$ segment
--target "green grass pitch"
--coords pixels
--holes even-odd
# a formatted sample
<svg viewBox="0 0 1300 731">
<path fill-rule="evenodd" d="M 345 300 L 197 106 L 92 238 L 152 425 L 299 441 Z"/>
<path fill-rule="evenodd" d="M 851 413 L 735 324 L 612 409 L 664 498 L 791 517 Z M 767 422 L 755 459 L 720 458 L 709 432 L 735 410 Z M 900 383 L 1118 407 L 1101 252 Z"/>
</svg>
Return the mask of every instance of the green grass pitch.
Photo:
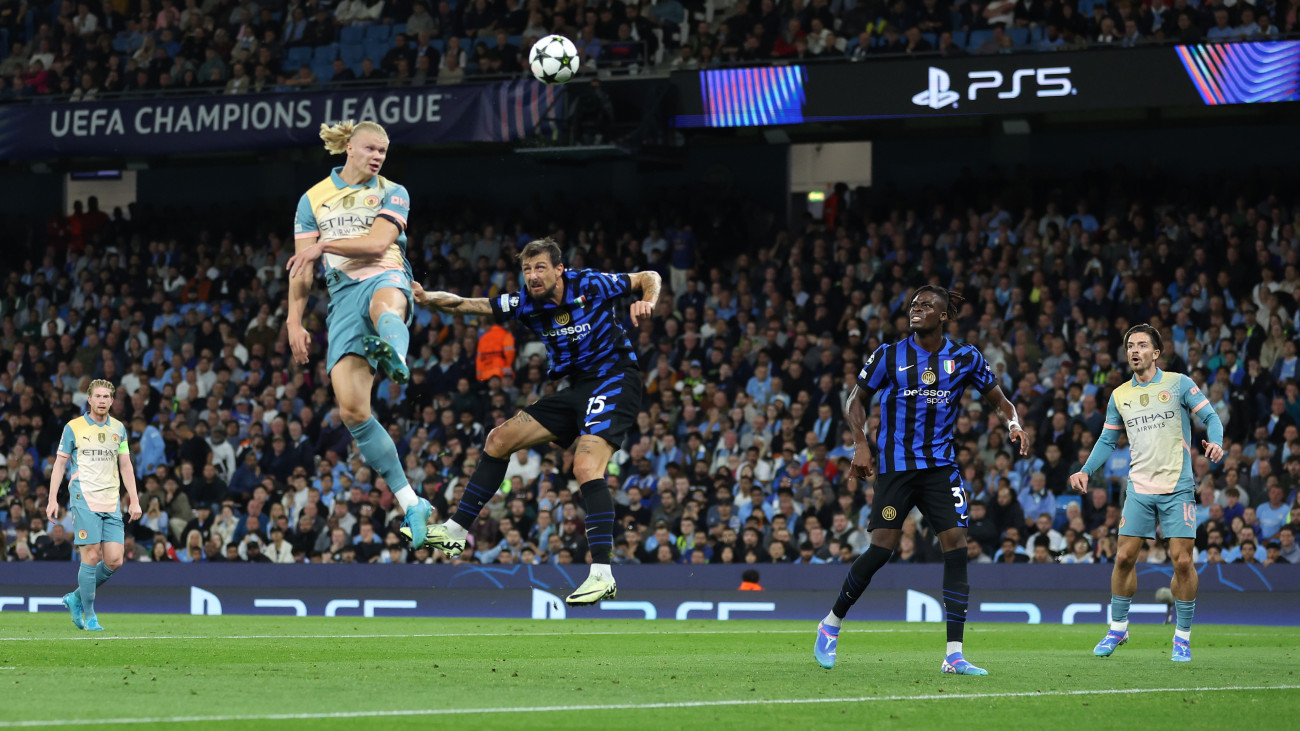
<svg viewBox="0 0 1300 731">
<path fill-rule="evenodd" d="M 992 673 L 986 678 L 941 675 L 943 626 L 846 622 L 835 670 L 822 670 L 811 657 L 815 623 L 767 621 L 693 622 L 602 620 L 566 621 L 223 617 L 105 614 L 103 635 L 77 631 L 63 613 L 5 613 L 0 620 L 0 728 L 336 729 L 452 728 L 507 729 L 942 728 L 1193 728 L 1227 724 L 1235 728 L 1269 728 L 1300 715 L 1300 628 L 1199 626 L 1193 632 L 1193 663 L 1170 663 L 1171 627 L 1133 625 L 1133 639 L 1110 659 L 1093 658 L 1091 648 L 1104 632 L 1102 626 L 982 625 L 967 628 L 966 655 Z"/>
</svg>

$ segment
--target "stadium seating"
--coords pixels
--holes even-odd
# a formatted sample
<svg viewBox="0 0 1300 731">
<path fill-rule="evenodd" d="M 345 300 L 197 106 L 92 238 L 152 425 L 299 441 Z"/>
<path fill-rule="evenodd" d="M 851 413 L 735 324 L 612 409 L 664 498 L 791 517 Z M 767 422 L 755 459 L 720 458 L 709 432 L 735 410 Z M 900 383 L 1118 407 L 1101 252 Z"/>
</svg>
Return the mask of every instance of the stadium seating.
<svg viewBox="0 0 1300 731">
<path fill-rule="evenodd" d="M 363 26 L 345 26 L 337 29 L 332 43 L 314 50 L 287 49 L 274 59 L 278 64 L 291 67 L 309 66 L 343 56 L 349 66 L 359 68 L 355 52 L 344 53 L 344 49 L 361 49 L 362 56 L 378 62 L 392 46 L 396 34 L 405 32 L 408 18 L 393 15 L 402 5 L 386 4 L 379 22 Z M 636 30 L 655 51 L 650 57 L 651 65 L 661 65 L 677 58 L 676 46 L 695 43 L 696 21 L 704 20 L 715 35 L 712 62 L 725 65 L 754 61 L 749 58 L 731 58 L 724 53 L 725 47 L 717 39 L 724 23 L 731 24 L 735 19 L 709 5 L 705 11 L 676 29 L 649 24 Z M 0 59 L 5 59 L 15 41 L 28 42 L 35 37 L 38 21 L 54 27 L 56 44 L 62 28 L 59 12 L 60 5 L 49 1 L 36 3 L 32 11 L 0 16 Z M 991 33 L 986 21 L 978 15 L 969 19 L 959 9 L 950 12 L 949 23 L 955 44 L 971 52 L 978 51 Z M 909 13 L 900 14 L 881 5 L 876 8 L 877 16 L 869 18 L 853 18 L 851 23 L 864 25 L 871 30 L 873 49 L 881 49 L 885 27 L 893 25 L 901 34 L 914 16 Z M 1044 24 L 1041 19 L 1025 26 L 1022 19 L 1006 30 L 1012 39 L 1011 53 L 1043 51 Z M 1070 48 L 1077 49 L 1088 45 L 1087 38 L 1095 38 L 1098 30 L 1091 9 L 1101 0 L 1066 0 L 1074 3 L 1082 23 Z M 1300 15 L 1287 11 L 1284 4 L 1273 11 L 1279 17 L 1271 18 L 1272 26 L 1286 36 L 1300 38 Z M 134 52 L 139 42 L 119 33 L 107 35 L 111 46 L 122 58 Z M 844 56 L 851 56 L 857 49 L 857 31 L 855 26 L 841 26 L 837 31 L 847 34 Z M 1208 16 L 1196 13 L 1197 3 L 1192 2 L 1188 11 L 1203 32 L 1208 30 Z M 173 55 L 182 47 L 185 34 L 177 27 L 167 52 Z M 1162 42 L 1168 32 L 1122 44 L 1126 48 L 1147 41 Z M 241 52 L 232 50 L 223 51 L 227 65 L 242 59 Z M 79 79 L 80 68 L 50 70 L 55 78 L 64 73 Z M 146 86 L 136 93 L 152 93 L 159 80 L 152 73 Z M 1229 6 L 1229 24 L 1240 23 L 1237 6 Z M 1117 27 L 1123 24 L 1118 6 L 1108 10 Z M 462 47 L 469 55 L 475 46 L 474 39 L 462 38 Z M 937 46 L 939 33 L 932 31 L 922 35 L 933 46 Z M 44 85 L 50 95 L 61 93 L 57 82 Z M 111 88 L 100 89 L 105 93 L 116 93 L 124 90 L 106 79 Z M 84 49 L 74 48 L 74 64 L 85 58 Z M 905 0 L 910 11 L 919 10 L 921 0 Z M 92 45 L 96 39 L 74 39 L 74 46 Z M 510 44 L 522 47 L 522 36 L 510 35 Z M 745 18 L 741 32 L 753 27 L 752 18 Z M 275 25 L 279 28 L 281 12 L 272 13 Z M 816 58 L 818 63 L 834 61 L 830 55 Z M 616 40 L 612 35 L 597 41 L 604 44 Z M 763 39 L 761 47 L 770 47 L 770 39 Z M 457 3 L 452 3 L 453 12 L 461 12 Z M 161 31 L 154 30 L 155 39 L 160 40 Z M 438 42 L 445 45 L 445 38 L 436 38 Z M 25 53 L 31 54 L 34 49 L 26 48 Z"/>
<path fill-rule="evenodd" d="M 700 489 L 702 502 L 690 508 L 699 511 L 706 524 L 717 494 L 710 494 L 715 486 L 736 488 L 737 479 L 720 452 L 735 429 L 741 445 L 757 437 L 754 467 L 766 501 L 779 503 L 778 475 L 794 466 L 793 489 L 801 512 L 791 540 L 802 541 L 803 517 L 815 516 L 825 523 L 833 511 L 816 509 L 813 503 L 819 498 L 811 486 L 818 481 L 827 481 L 833 498 L 848 497 L 851 526 L 864 526 L 867 515 L 865 485 L 846 478 L 846 451 L 841 446 L 843 417 L 836 417 L 821 444 L 809 450 L 804 436 L 814 422 L 798 418 L 792 405 L 802 399 L 801 391 L 819 395 L 819 379 L 797 374 L 792 363 L 801 360 L 817 363 L 819 358 L 807 359 L 816 341 L 804 343 L 799 328 L 810 327 L 810 332 L 831 331 L 838 357 L 830 350 L 832 363 L 827 374 L 839 374 L 847 366 L 849 373 L 880 340 L 898 337 L 888 313 L 905 303 L 912 280 L 897 283 L 886 266 L 875 262 L 866 278 L 850 278 L 849 302 L 834 301 L 831 319 L 820 323 L 817 298 L 842 296 L 833 286 L 825 293 L 811 280 L 804 290 L 818 293 L 802 307 L 785 304 L 793 293 L 791 277 L 800 268 L 792 265 L 807 262 L 817 239 L 834 240 L 820 222 L 812 219 L 802 229 L 783 231 L 779 240 L 774 230 L 757 231 L 752 238 L 732 238 L 725 229 L 713 229 L 711 212 L 726 207 L 745 211 L 752 204 L 728 198 L 734 194 L 717 191 L 710 194 L 685 186 L 665 200 L 642 202 L 642 209 L 630 208 L 626 216 L 604 220 L 599 225 L 608 232 L 606 255 L 611 262 L 622 262 L 625 255 L 635 258 L 626 241 L 643 241 L 652 250 L 653 237 L 646 224 L 655 210 L 672 210 L 694 224 L 693 235 L 674 228 L 663 233 L 665 249 L 679 237 L 695 242 L 703 259 L 698 277 L 710 282 L 703 295 L 666 291 L 678 322 L 698 321 L 698 313 L 705 307 L 718 307 L 723 291 L 739 291 L 743 287 L 753 292 L 771 269 L 776 294 L 764 296 L 754 304 L 754 311 L 727 315 L 730 322 L 774 312 L 773 331 L 764 326 L 754 338 L 755 347 L 769 353 L 772 365 L 785 378 L 781 400 L 772 401 L 774 420 L 766 428 L 754 416 L 746 416 L 744 408 L 734 413 L 741 393 L 768 400 L 746 358 L 730 360 L 743 347 L 739 337 L 707 338 L 694 345 L 681 336 L 668 335 L 662 317 L 652 322 L 643 339 L 633 330 L 634 347 L 645 376 L 646 396 L 643 407 L 650 422 L 644 434 L 639 426 L 616 459 L 617 472 L 610 483 L 623 490 L 640 479 L 637 461 L 642 455 L 652 463 L 650 475 L 661 487 L 648 491 L 645 521 L 662 507 L 663 480 L 671 469 L 669 465 L 693 464 L 696 458 L 676 452 L 674 447 L 653 432 L 656 425 L 675 436 L 678 445 L 699 434 L 703 452 L 701 463 L 708 466 L 703 475 L 691 474 L 688 482 Z M 1113 323 L 1142 321 L 1157 316 L 1165 304 L 1152 292 L 1128 299 L 1107 290 L 1112 283 L 1111 273 L 1123 257 L 1127 261 L 1127 248 L 1102 249 L 1100 256 L 1108 275 L 1095 279 L 1103 288 L 1099 299 L 1086 299 L 1080 306 L 1088 311 L 1084 323 L 1070 321 L 1060 305 L 1046 324 L 1034 314 L 1041 308 L 1037 304 L 1023 315 L 1007 317 L 1012 307 L 1009 299 L 1001 301 L 994 285 L 982 289 L 970 286 L 986 274 L 968 270 L 969 277 L 957 282 L 972 295 L 975 313 L 991 307 L 994 317 L 987 323 L 978 318 L 962 319 L 963 332 L 973 333 L 973 340 L 997 365 L 1003 390 L 1020 408 L 1027 428 L 1037 432 L 1034 443 L 1041 448 L 1053 440 L 1041 431 L 1057 410 L 1073 413 L 1086 390 L 1093 390 L 1100 404 L 1106 403 L 1107 378 L 1096 376 L 1100 369 L 1095 352 L 1119 352 L 1118 332 L 1104 329 Z M 1204 189 L 1191 190 L 1172 180 L 1142 179 L 1144 213 L 1154 214 L 1157 211 L 1170 213 L 1158 229 L 1152 214 L 1139 232 L 1128 231 L 1128 199 L 1118 193 L 1120 185 L 1137 177 L 1133 173 L 1093 180 L 1098 188 L 1078 193 L 1095 200 L 1099 240 L 1107 240 L 1109 231 L 1121 229 L 1145 242 L 1141 257 L 1159 255 L 1151 241 L 1172 236 L 1170 243 L 1183 251 L 1206 248 L 1209 270 L 1216 270 L 1226 248 L 1229 226 L 1207 214 L 1235 190 L 1253 191 L 1234 209 L 1243 217 L 1263 212 L 1266 220 L 1279 215 L 1279 225 L 1250 235 L 1250 250 L 1258 242 L 1272 256 L 1269 266 L 1244 270 L 1231 290 L 1212 290 L 1235 297 L 1228 311 L 1229 327 L 1243 323 L 1248 311 L 1263 302 L 1280 316 L 1285 307 L 1287 330 L 1280 343 L 1296 343 L 1295 328 L 1300 323 L 1295 313 L 1296 296 L 1300 295 L 1300 277 L 1281 262 L 1300 257 L 1300 199 L 1293 190 L 1264 173 L 1257 180 L 1238 182 L 1206 181 Z M 474 327 L 452 316 L 439 317 L 427 309 L 420 310 L 411 334 L 413 343 L 425 343 L 442 326 L 448 328 L 445 351 L 412 352 L 410 362 L 427 388 L 414 381 L 399 398 L 389 398 L 387 384 L 380 383 L 375 417 L 386 425 L 397 425 L 400 435 L 399 451 L 415 454 L 417 464 L 428 460 L 434 472 L 420 487 L 445 511 L 446 501 L 463 478 L 462 466 L 466 447 L 479 447 L 490 425 L 544 388 L 542 371 L 529 366 L 533 355 L 545 352 L 525 331 L 517 331 L 516 380 L 506 398 L 506 410 L 496 414 L 488 385 L 475 381 L 474 338 L 479 334 Z M 263 428 L 259 415 L 270 405 L 286 419 L 301 419 L 307 440 L 296 447 L 295 463 L 310 467 L 311 483 L 322 490 L 322 500 L 327 503 L 349 499 L 341 489 L 342 477 L 367 485 L 380 505 L 381 536 L 402 519 L 392 508 L 389 495 L 358 460 L 346 429 L 327 418 L 333 401 L 327 390 L 323 404 L 301 391 L 296 398 L 303 400 L 300 405 L 289 396 L 277 403 L 275 388 L 258 387 L 251 403 L 230 394 L 217 407 L 222 417 L 213 419 L 218 427 L 228 428 L 237 464 L 246 451 L 256 455 Z M 1215 411 L 1229 418 L 1226 434 L 1230 444 L 1247 444 L 1253 439 L 1253 427 L 1265 412 L 1257 410 L 1271 395 L 1293 380 L 1292 371 L 1282 371 L 1278 342 L 1253 339 L 1244 328 L 1223 338 L 1199 310 L 1194 299 L 1173 298 L 1172 304 L 1181 307 L 1188 303 L 1196 319 L 1177 335 L 1171 331 L 1167 341 L 1172 344 L 1185 337 L 1188 342 L 1207 344 L 1205 351 L 1193 364 L 1175 360 L 1169 363 L 1170 370 L 1189 373 L 1213 397 Z M 466 296 L 495 296 L 500 285 L 518 274 L 494 271 L 495 262 L 489 257 L 483 280 L 494 283 L 489 289 L 472 284 L 478 275 L 455 278 L 452 259 L 471 256 L 477 247 L 508 255 L 514 239 L 486 238 L 482 228 L 470 228 L 464 221 L 497 221 L 497 230 L 514 230 L 516 223 L 535 236 L 557 225 L 567 231 L 585 231 L 598 224 L 573 211 L 550 211 L 547 219 L 528 220 L 523 213 L 472 207 L 453 209 L 450 203 L 413 208 L 409 254 L 419 271 L 429 272 L 425 285 L 431 288 L 447 288 Z M 988 207 L 954 190 L 936 189 L 926 194 L 935 200 L 967 201 L 953 208 L 974 210 L 975 228 L 964 215 L 954 220 L 928 219 L 927 208 L 911 198 L 874 207 L 858 201 L 870 200 L 861 190 L 846 208 L 836 225 L 845 227 L 842 258 L 855 263 L 859 255 L 883 260 L 890 246 L 869 240 L 868 231 L 883 231 L 891 222 L 908 220 L 909 211 L 917 214 L 910 225 L 897 229 L 906 247 L 935 254 L 947 251 L 970 266 L 977 258 L 955 243 L 974 236 L 975 250 L 994 249 L 993 263 L 1006 257 L 1013 272 L 1029 253 L 1023 244 L 999 243 L 978 223 Z M 142 213 L 140 219 L 103 221 L 88 216 L 15 232 L 15 241 L 34 241 L 33 271 L 41 270 L 40 257 L 47 251 L 65 252 L 69 247 L 111 242 L 134 251 L 146 240 L 137 236 L 139 231 L 230 230 L 237 251 L 247 244 L 254 257 L 266 257 L 256 262 L 267 282 L 280 275 L 287 254 L 269 255 L 265 235 L 257 232 L 274 230 L 275 220 L 250 214 L 248 220 L 230 222 L 223 209 L 183 217 L 159 212 Z M 1091 542 L 1090 560 L 1108 561 L 1106 537 L 1116 528 L 1117 515 L 1092 507 L 1093 494 L 1084 499 L 1070 495 L 1060 475 L 1077 469 L 1053 470 L 1056 482 L 1047 483 L 1055 497 L 1056 530 L 1065 536 L 1075 537 L 1065 520 L 1069 504 L 1081 504 L 1085 538 Z M 705 377 L 702 388 L 716 389 L 725 404 L 716 415 L 692 415 L 680 407 L 683 398 L 694 402 L 688 385 L 695 359 L 709 362 L 712 351 L 719 350 L 723 361 L 736 362 L 745 374 L 727 378 L 721 370 Z M 103 375 L 95 352 L 78 352 L 89 331 L 85 329 L 87 307 L 72 294 L 78 287 L 61 288 L 50 297 L 66 327 L 75 329 L 81 339 L 67 352 L 55 352 L 48 357 L 52 363 L 85 359 L 90 364 L 87 377 Z M 1035 383 L 1055 333 L 1085 331 L 1083 341 L 1071 338 L 1068 352 L 1070 363 L 1091 369 L 1089 378 L 1062 387 Z M 1047 199 L 1056 202 L 1060 188 L 1056 182 L 1043 181 L 1035 190 L 984 179 L 966 181 L 971 190 L 979 190 L 980 201 L 998 198 L 1020 201 L 1016 210 L 1042 211 Z M 233 296 L 212 291 L 208 302 L 188 303 L 181 301 L 190 295 L 179 287 L 164 296 L 197 327 L 207 317 L 233 318 L 236 312 Z M 1235 384 L 1227 368 L 1219 370 L 1223 344 L 1239 345 L 1243 351 L 1257 353 L 1268 373 L 1277 372 L 1279 377 Z M 189 425 L 201 412 L 191 398 L 188 407 L 145 411 L 167 449 L 180 450 L 181 437 L 177 434 L 181 421 Z M 214 493 L 191 492 L 193 502 L 215 500 L 239 513 L 250 509 L 248 474 L 225 474 Z M 15 389 L 38 378 L 38 360 L 8 349 L 12 341 L 0 340 L 0 361 L 12 362 L 20 382 Z M 33 482 L 21 477 L 22 484 L 0 482 L 0 531 L 14 529 L 7 507 L 22 495 L 31 494 Z M 242 320 L 230 323 L 234 331 L 247 334 L 243 347 L 278 339 L 282 322 L 274 321 L 261 333 L 250 329 L 249 316 L 256 308 L 243 310 Z M 7 298 L 0 306 L 22 334 L 37 331 L 48 324 L 43 313 L 10 309 L 14 301 Z M 967 487 L 974 496 L 993 484 L 1000 475 L 995 473 L 993 462 L 984 455 L 970 463 L 973 468 Z M 19 464 L 26 454 L 45 467 L 53 456 L 52 443 L 25 453 L 8 440 L 2 454 L 10 465 Z M 1290 276 L 1277 292 L 1278 301 L 1265 297 L 1255 287 L 1266 267 Z M 263 457 L 262 470 L 272 475 L 276 500 L 283 501 L 287 475 L 284 464 Z M 1037 468 L 1041 454 L 1012 462 L 1013 493 Z M 218 366 L 238 382 L 248 382 L 246 371 L 255 367 L 236 356 L 222 358 Z M 915 561 L 939 561 L 933 534 L 918 525 L 918 540 L 922 543 Z M 1034 241 L 1038 230 L 1038 212 L 1023 221 L 1014 220 L 1011 231 L 1021 242 Z M 536 493 L 541 482 L 524 480 L 510 494 L 527 496 L 527 509 L 534 512 L 545 509 Z M 268 376 L 256 379 L 260 383 L 271 383 L 270 373 L 293 375 L 299 371 L 275 353 L 264 366 Z M 974 434 L 965 443 L 978 455 L 983 448 L 990 425 L 982 418 L 973 419 Z M 1273 457 L 1256 457 L 1251 453 L 1234 463 L 1243 476 L 1243 485 L 1252 484 L 1251 470 L 1254 460 L 1282 461 L 1280 448 Z M 995 535 L 1001 535 L 1016 519 L 1010 509 L 989 509 Z M 441 234 L 459 237 L 464 242 L 461 251 L 443 248 L 424 234 L 436 226 Z M 641 522 L 638 541 L 629 548 L 638 561 L 656 561 L 643 547 L 652 522 Z M 1067 261 L 1062 279 L 1085 283 L 1083 255 Z M 328 470 L 330 481 L 318 470 L 317 462 L 327 449 L 340 449 L 340 466 Z M 70 408 L 53 399 L 39 408 L 48 409 L 47 424 L 65 422 Z M 175 388 L 162 373 L 144 377 L 150 383 L 146 392 L 162 399 L 162 388 Z M 19 402 L 0 389 L 0 424 L 16 413 Z M 167 541 L 179 545 L 185 536 L 164 532 L 139 532 L 138 541 Z M 0 277 L 25 270 L 24 253 L 0 263 Z M 565 458 L 557 447 L 538 446 L 535 458 L 553 460 L 563 470 Z M 1095 486 L 1103 504 L 1113 505 L 1118 496 L 1101 477 Z M 658 268 L 668 285 L 674 276 L 660 259 L 646 260 L 632 266 Z M 1226 477 L 1213 471 L 1201 478 L 1200 487 L 1222 489 Z M 1215 383 L 1245 390 L 1246 399 L 1221 397 L 1214 388 Z M 95 255 L 85 274 L 93 284 L 105 262 L 103 255 Z M 755 253 L 775 240 L 779 242 L 764 266 L 755 265 Z M 1054 283 L 1048 285 L 1040 301 L 1055 301 L 1068 295 Z M 476 538 L 490 549 L 502 536 L 488 527 Z M 130 399 L 121 399 L 124 417 L 143 407 Z M 1194 218 L 1211 222 L 1202 239 L 1192 224 Z M 153 303 L 146 305 L 146 326 L 151 336 L 155 311 Z M 298 560 L 326 560 L 317 550 L 304 550 Z M 461 396 L 455 386 L 461 375 L 469 379 L 470 389 Z M 56 391 L 72 392 L 78 385 L 64 380 L 57 381 Z M 460 410 L 470 412 L 471 425 L 455 426 Z M 219 265 L 223 278 L 231 267 L 240 266 L 240 257 Z M 190 508 L 181 503 L 167 504 L 182 519 Z M 1035 537 L 1022 525 L 1021 540 L 1031 549 Z M 874 315 L 869 300 L 879 292 L 884 303 Z M 1067 435 L 1055 438 L 1071 441 L 1061 452 L 1074 455 L 1074 437 Z M 1149 271 L 1153 285 L 1167 269 L 1153 266 Z M 179 469 L 175 461 L 163 461 L 164 475 Z M 35 335 L 21 334 L 18 344 L 37 343 Z M 750 257 L 748 266 L 740 266 L 734 257 L 742 252 Z M 748 495 L 738 495 L 737 510 L 748 508 Z M 994 322 L 1006 324 L 997 338 L 989 327 Z M 151 479 L 141 486 L 144 491 L 161 489 Z M 178 262 L 190 266 L 186 249 L 178 253 Z M 828 403 L 838 403 L 844 391 L 835 389 Z M 452 419 L 452 427 L 440 426 L 443 412 Z M 504 517 L 505 504 L 495 504 L 496 518 Z M 54 259 L 53 271 L 58 276 L 62 269 L 62 259 Z M 1300 440 L 1286 447 L 1300 456 Z M 817 451 L 823 446 L 831 451 L 823 462 Z M 408 560 L 437 560 L 435 557 L 408 555 Z M 1182 345 L 1172 345 L 1171 353 L 1190 352 Z M 147 249 L 138 249 L 147 260 L 162 255 L 152 254 Z M 1068 221 L 1064 242 L 1076 233 Z M 673 531 L 678 526 L 675 512 L 668 519 Z M 346 62 L 356 51 L 339 50 Z M 954 225 L 957 232 L 951 240 L 945 232 Z M 133 356 L 121 359 L 129 371 Z M 1300 412 L 1300 401 L 1285 407 Z M 685 552 L 674 554 L 674 560 L 686 560 Z M 446 357 L 446 371 L 435 361 Z M 850 535 L 836 541 L 848 541 L 857 550 Z M 159 359 L 165 369 L 169 363 L 165 355 Z M 324 333 L 318 330 L 316 343 L 323 341 Z M 537 544 L 545 557 L 545 540 Z M 310 415 L 303 417 L 303 407 L 311 407 Z M 441 467 L 444 453 L 451 463 Z M 27 286 L 19 279 L 20 295 Z M 934 237 L 934 243 L 923 243 L 925 237 Z M 788 556 L 799 554 L 789 545 Z M 1061 205 L 1062 210 L 1073 210 L 1073 205 Z M 738 412 L 740 421 L 729 421 Z M 428 439 L 419 434 L 426 428 Z M 1064 374 L 1074 368 L 1060 368 Z"/>
</svg>

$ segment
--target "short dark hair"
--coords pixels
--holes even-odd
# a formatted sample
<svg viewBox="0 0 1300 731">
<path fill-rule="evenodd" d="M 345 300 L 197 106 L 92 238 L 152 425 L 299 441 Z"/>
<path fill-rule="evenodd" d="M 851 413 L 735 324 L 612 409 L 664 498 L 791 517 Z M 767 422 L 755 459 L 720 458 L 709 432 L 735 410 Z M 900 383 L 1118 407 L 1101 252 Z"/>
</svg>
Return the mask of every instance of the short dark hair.
<svg viewBox="0 0 1300 731">
<path fill-rule="evenodd" d="M 1123 344 L 1126 349 L 1131 336 L 1138 333 L 1144 333 L 1148 334 L 1155 350 L 1163 351 L 1162 339 L 1158 330 L 1149 324 L 1143 323 L 1134 326 L 1127 331 L 1124 337 Z"/>
<path fill-rule="evenodd" d="M 561 266 L 561 251 L 557 242 L 552 237 L 546 237 L 529 242 L 516 257 L 520 265 L 527 260 L 544 254 L 549 256 L 550 262 L 553 266 Z"/>
</svg>

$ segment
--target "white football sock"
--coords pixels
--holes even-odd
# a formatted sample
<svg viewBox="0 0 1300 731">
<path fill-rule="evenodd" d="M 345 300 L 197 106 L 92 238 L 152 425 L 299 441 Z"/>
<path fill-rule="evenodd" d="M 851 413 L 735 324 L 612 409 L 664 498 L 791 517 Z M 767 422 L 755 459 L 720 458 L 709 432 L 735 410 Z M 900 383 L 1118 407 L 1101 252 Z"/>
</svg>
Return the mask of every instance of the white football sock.
<svg viewBox="0 0 1300 731">
<path fill-rule="evenodd" d="M 1175 637 L 1182 639 L 1186 641 L 1190 641 L 1190 630 L 1175 629 Z"/>
<path fill-rule="evenodd" d="M 824 625 L 839 628 L 842 624 L 842 619 L 836 616 L 832 610 L 823 621 Z"/>
<path fill-rule="evenodd" d="M 1110 624 L 1110 630 L 1121 633 L 1126 631 L 1128 626 L 1128 621 L 1119 622 L 1113 621 Z"/>
<path fill-rule="evenodd" d="M 448 530 L 450 537 L 457 540 L 461 540 L 466 538 L 468 534 L 468 530 L 453 520 L 449 519 L 442 525 Z"/>
<path fill-rule="evenodd" d="M 947 649 L 945 655 L 950 656 L 954 654 L 962 654 L 963 650 L 963 642 L 959 641 L 948 641 L 946 645 Z"/>
<path fill-rule="evenodd" d="M 400 507 L 404 510 L 417 506 L 419 502 L 419 498 L 411 486 L 408 485 L 394 492 L 394 495 Z"/>
<path fill-rule="evenodd" d="M 590 576 L 609 580 L 613 579 L 610 564 L 600 564 L 594 563 L 590 565 Z"/>
</svg>

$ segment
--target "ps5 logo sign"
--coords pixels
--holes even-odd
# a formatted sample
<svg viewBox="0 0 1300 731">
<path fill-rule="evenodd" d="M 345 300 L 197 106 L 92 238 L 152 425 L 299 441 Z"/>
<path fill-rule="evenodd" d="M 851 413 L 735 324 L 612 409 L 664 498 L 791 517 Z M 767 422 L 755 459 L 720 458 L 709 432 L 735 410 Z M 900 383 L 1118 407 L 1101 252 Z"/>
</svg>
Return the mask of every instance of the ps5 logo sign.
<svg viewBox="0 0 1300 731">
<path fill-rule="evenodd" d="M 1066 96 L 1078 93 L 1069 78 L 1071 68 L 1067 66 L 1015 70 L 1010 75 L 1010 89 L 1001 90 L 1005 82 L 1005 75 L 999 71 L 968 71 L 967 101 L 976 101 L 981 90 L 996 90 L 997 99 L 1017 99 L 1033 85 L 1033 95 L 1041 98 Z M 947 107 L 958 108 L 962 95 L 951 88 L 951 81 L 949 73 L 932 65 L 928 70 L 928 88 L 912 97 L 913 104 L 938 110 Z"/>
<path fill-rule="evenodd" d="M 920 106 L 927 106 L 933 109 L 940 109 L 950 105 L 956 107 L 960 94 L 951 90 L 949 73 L 932 65 L 928 70 L 928 86 L 927 90 L 914 95 L 912 99 L 913 103 Z"/>
</svg>

